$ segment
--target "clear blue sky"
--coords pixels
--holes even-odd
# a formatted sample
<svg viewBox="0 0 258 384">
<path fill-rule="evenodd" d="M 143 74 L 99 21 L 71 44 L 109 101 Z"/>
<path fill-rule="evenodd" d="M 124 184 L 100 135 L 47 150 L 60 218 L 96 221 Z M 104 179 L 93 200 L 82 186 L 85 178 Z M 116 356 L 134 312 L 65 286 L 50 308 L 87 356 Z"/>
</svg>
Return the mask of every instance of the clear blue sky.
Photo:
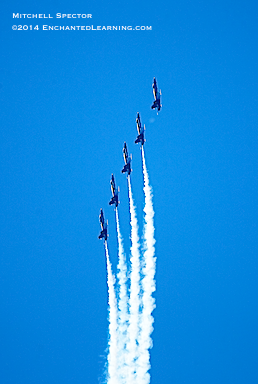
<svg viewBox="0 0 258 384">
<path fill-rule="evenodd" d="M 257 227 L 257 134 L 258 112 L 257 1 L 129 1 L 54 1 L 12 1 L 1 8 L 1 34 L 2 42 L 0 71 L 1 125 L 1 245 L 0 284 L 1 306 L 0 329 L 0 375 L 2 384 L 92 384 L 101 382 L 104 367 L 108 331 L 106 269 L 103 244 L 98 240 L 99 229 L 98 214 L 102 207 L 109 222 L 109 243 L 112 263 L 115 271 L 117 261 L 115 215 L 108 203 L 110 196 L 110 176 L 113 172 L 120 189 L 120 219 L 127 252 L 129 248 L 129 218 L 126 177 L 120 173 L 123 165 L 122 148 L 125 139 L 133 156 L 132 185 L 141 226 L 143 200 L 140 149 L 134 143 L 137 134 L 135 120 L 138 110 L 146 127 L 146 159 L 154 192 L 157 266 L 157 282 L 154 341 L 151 375 L 153 384 L 203 384 L 258 383 L 257 296 Z M 41 31 L 42 24 L 49 25 L 152 26 L 152 31 Z M 92 20 L 47 20 L 12 19 L 12 13 L 92 13 Z M 162 111 L 158 116 L 150 108 L 152 101 L 152 80 L 155 75 L 162 92 Z M 12 31 L 12 25 L 39 25 L 39 31 Z"/>
</svg>

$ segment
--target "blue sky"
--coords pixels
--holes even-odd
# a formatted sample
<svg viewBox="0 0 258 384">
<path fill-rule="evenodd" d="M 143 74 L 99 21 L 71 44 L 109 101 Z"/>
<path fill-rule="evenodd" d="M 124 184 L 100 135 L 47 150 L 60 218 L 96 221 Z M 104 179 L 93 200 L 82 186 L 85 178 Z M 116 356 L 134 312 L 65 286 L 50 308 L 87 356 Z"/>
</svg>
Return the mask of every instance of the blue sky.
<svg viewBox="0 0 258 384">
<path fill-rule="evenodd" d="M 108 328 L 106 270 L 103 245 L 98 239 L 99 230 L 98 213 L 102 207 L 109 222 L 109 248 L 114 271 L 117 263 L 117 247 L 114 210 L 107 205 L 110 198 L 110 176 L 113 172 L 120 189 L 120 220 L 127 253 L 130 247 L 128 199 L 126 177 L 120 173 L 123 166 L 122 149 L 125 140 L 133 157 L 132 185 L 141 227 L 143 202 L 140 148 L 133 143 L 137 134 L 135 120 L 138 110 L 146 127 L 146 159 L 154 194 L 157 267 L 157 283 L 155 319 L 151 357 L 151 384 L 169 383 L 182 384 L 257 383 L 257 180 L 257 3 L 238 1 L 136 1 L 125 3 L 121 1 L 68 2 L 55 0 L 51 2 L 12 1 L 1 8 L 2 51 L 0 69 L 1 127 L 1 263 L 0 267 L 1 317 L 1 383 L 6 384 L 100 383 L 104 370 Z M 12 13 L 91 13 L 93 17 L 89 25 L 128 25 L 152 26 L 152 31 L 13 31 L 11 25 L 86 25 L 88 20 L 44 20 L 12 19 Z M 162 91 L 162 111 L 158 116 L 150 108 L 152 101 L 152 81 L 155 76 Z"/>
</svg>

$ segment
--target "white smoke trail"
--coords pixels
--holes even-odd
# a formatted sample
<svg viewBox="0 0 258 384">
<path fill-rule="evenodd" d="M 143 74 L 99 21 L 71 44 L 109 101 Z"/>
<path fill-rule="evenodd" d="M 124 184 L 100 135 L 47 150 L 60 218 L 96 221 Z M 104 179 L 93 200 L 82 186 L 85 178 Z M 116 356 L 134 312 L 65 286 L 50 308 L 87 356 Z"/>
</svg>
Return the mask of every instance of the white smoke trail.
<svg viewBox="0 0 258 384">
<path fill-rule="evenodd" d="M 154 231 L 154 214 L 152 198 L 152 189 L 149 182 L 149 178 L 145 158 L 144 150 L 142 145 L 142 158 L 144 181 L 144 185 L 145 205 L 144 210 L 145 214 L 144 233 L 144 240 L 143 271 L 142 287 L 143 291 L 142 300 L 142 309 L 140 325 L 141 330 L 140 335 L 138 340 L 139 344 L 139 356 L 137 370 L 137 382 L 140 384 L 148 384 L 150 381 L 150 375 L 148 371 L 150 368 L 150 355 L 149 350 L 152 346 L 151 334 L 153 330 L 153 324 L 154 320 L 152 313 L 155 308 L 155 301 L 151 294 L 156 290 L 155 282 L 156 258 L 154 244 L 155 246 Z"/>
<path fill-rule="evenodd" d="M 136 375 L 138 351 L 139 325 L 139 317 L 140 295 L 140 257 L 139 246 L 138 225 L 132 192 L 130 177 L 128 174 L 129 203 L 130 207 L 131 223 L 131 240 L 132 244 L 131 249 L 131 255 L 130 259 L 131 263 L 131 271 L 130 278 L 131 282 L 130 289 L 129 308 L 130 310 L 128 330 L 128 342 L 127 346 L 128 352 L 128 357 L 127 359 L 128 363 L 127 384 L 131 384 L 136 383 Z"/>
<path fill-rule="evenodd" d="M 107 241 L 105 241 L 105 247 L 107 267 L 107 274 L 108 294 L 109 316 L 109 341 L 108 346 L 109 344 L 108 363 L 108 384 L 118 384 L 119 382 L 117 376 L 117 303 L 114 285 L 115 285 L 115 279 L 112 273 L 112 269 L 110 261 L 109 256 Z"/>
<path fill-rule="evenodd" d="M 128 303 L 127 280 L 127 267 L 125 254 L 123 246 L 123 241 L 120 229 L 119 217 L 118 213 L 118 209 L 116 206 L 116 220 L 118 240 L 118 252 L 119 258 L 118 267 L 118 271 L 117 278 L 118 276 L 119 293 L 119 297 L 118 306 L 119 310 L 118 319 L 118 374 L 119 382 L 126 383 L 126 376 L 127 372 L 126 365 L 127 367 L 126 358 L 127 331 L 128 321 Z"/>
</svg>

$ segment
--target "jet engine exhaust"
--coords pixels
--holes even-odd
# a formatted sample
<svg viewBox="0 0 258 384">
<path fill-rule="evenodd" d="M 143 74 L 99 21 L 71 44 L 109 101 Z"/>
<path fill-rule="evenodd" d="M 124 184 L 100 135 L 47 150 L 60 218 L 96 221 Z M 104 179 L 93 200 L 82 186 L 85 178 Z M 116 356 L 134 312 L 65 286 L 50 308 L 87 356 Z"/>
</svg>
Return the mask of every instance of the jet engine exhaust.
<svg viewBox="0 0 258 384">
<path fill-rule="evenodd" d="M 117 303 L 115 291 L 115 278 L 112 272 L 112 267 L 110 261 L 107 243 L 105 240 L 105 248 L 107 268 L 107 274 L 108 296 L 109 318 L 109 337 L 108 348 L 109 346 L 108 355 L 108 373 L 107 371 L 108 379 L 108 384 L 119 384 L 117 376 L 117 316 L 118 318 L 117 311 Z"/>
</svg>

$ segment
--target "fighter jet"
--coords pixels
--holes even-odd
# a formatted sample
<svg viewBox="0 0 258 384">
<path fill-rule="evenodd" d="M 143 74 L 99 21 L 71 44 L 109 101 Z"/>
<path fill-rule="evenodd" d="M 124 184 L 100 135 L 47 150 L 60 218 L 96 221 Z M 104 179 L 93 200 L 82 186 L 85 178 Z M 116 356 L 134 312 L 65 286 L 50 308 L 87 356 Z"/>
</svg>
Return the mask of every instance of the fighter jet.
<svg viewBox="0 0 258 384">
<path fill-rule="evenodd" d="M 139 143 L 139 142 L 143 145 L 145 141 L 144 136 L 145 124 L 142 128 L 141 123 L 141 122 L 139 113 L 137 113 L 136 123 L 137 125 L 138 135 L 135 141 L 135 143 Z"/>
<path fill-rule="evenodd" d="M 132 170 L 131 171 L 131 166 L 132 154 L 130 157 L 128 154 L 126 142 L 124 144 L 123 153 L 125 164 L 125 165 L 122 170 L 122 174 L 123 173 L 127 172 L 128 174 L 129 176 L 130 174 Z"/>
<path fill-rule="evenodd" d="M 112 173 L 111 178 L 111 182 L 110 180 L 111 186 L 112 195 L 113 195 L 109 203 L 109 205 L 115 204 L 116 208 L 117 207 L 119 203 L 118 198 L 119 187 L 117 188 L 116 189 L 114 176 Z"/>
<path fill-rule="evenodd" d="M 104 213 L 103 215 L 103 211 L 101 208 L 99 218 L 101 227 L 101 231 L 99 236 L 97 237 L 100 239 L 104 238 L 106 242 L 108 236 L 107 232 L 107 228 L 108 220 L 105 224 Z"/>
<path fill-rule="evenodd" d="M 159 112 L 161 108 L 162 107 L 160 97 L 161 99 L 161 91 L 158 91 L 157 82 L 155 78 L 155 76 L 153 82 L 152 88 L 153 86 L 153 91 L 154 99 L 155 99 L 152 106 L 150 107 L 153 109 L 157 108 Z"/>
</svg>

